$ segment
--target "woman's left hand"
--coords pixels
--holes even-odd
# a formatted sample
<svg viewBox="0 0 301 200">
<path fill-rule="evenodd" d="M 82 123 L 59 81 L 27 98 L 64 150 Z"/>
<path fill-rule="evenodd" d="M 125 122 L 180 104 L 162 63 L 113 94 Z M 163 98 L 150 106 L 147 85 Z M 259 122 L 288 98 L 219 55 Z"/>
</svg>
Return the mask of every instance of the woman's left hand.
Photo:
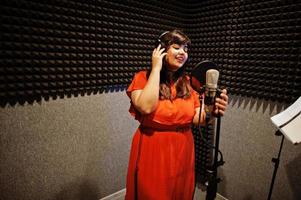
<svg viewBox="0 0 301 200">
<path fill-rule="evenodd" d="M 215 105 L 214 114 L 217 115 L 223 116 L 224 115 L 227 108 L 228 103 L 228 99 L 227 90 L 225 89 L 223 89 L 220 95 L 220 97 L 216 98 L 215 103 Z"/>
</svg>

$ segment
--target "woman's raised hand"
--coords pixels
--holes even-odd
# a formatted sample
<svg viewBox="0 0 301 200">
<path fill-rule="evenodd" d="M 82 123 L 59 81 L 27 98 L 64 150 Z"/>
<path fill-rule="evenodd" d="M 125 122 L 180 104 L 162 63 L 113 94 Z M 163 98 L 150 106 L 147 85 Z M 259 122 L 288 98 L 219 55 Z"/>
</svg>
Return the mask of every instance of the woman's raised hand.
<svg viewBox="0 0 301 200">
<path fill-rule="evenodd" d="M 164 52 L 165 48 L 161 48 L 161 44 L 159 44 L 158 47 L 153 50 L 152 57 L 152 70 L 154 70 L 158 69 L 159 71 L 162 69 L 163 57 L 168 53 Z"/>
</svg>

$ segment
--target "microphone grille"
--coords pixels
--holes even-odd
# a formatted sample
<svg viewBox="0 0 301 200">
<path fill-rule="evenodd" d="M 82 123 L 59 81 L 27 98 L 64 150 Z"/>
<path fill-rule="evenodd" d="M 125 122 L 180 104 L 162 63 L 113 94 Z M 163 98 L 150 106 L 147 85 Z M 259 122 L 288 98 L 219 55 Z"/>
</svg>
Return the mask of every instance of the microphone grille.
<svg viewBox="0 0 301 200">
<path fill-rule="evenodd" d="M 206 76 L 206 87 L 211 88 L 217 88 L 217 86 L 219 75 L 219 71 L 214 69 L 209 69 L 208 71 L 207 69 Z"/>
</svg>

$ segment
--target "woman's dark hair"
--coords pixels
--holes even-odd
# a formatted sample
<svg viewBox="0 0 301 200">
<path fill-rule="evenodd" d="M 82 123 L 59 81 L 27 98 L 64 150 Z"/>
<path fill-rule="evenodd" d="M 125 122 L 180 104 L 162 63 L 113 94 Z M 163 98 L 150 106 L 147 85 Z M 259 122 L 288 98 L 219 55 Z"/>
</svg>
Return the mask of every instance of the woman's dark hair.
<svg viewBox="0 0 301 200">
<path fill-rule="evenodd" d="M 183 98 L 185 99 L 190 97 L 189 81 L 186 74 L 185 70 L 187 62 L 188 61 L 185 62 L 183 66 L 176 71 L 175 72 L 168 70 L 167 65 L 165 61 L 165 59 L 163 59 L 163 65 L 160 74 L 160 84 L 159 97 L 161 100 L 166 99 L 172 100 L 176 98 Z M 166 33 L 160 37 L 161 42 L 163 47 L 167 50 L 172 44 L 185 45 L 190 46 L 190 39 L 181 31 L 176 29 Z M 176 97 L 172 97 L 171 90 L 171 84 L 174 83 L 176 87 Z"/>
</svg>

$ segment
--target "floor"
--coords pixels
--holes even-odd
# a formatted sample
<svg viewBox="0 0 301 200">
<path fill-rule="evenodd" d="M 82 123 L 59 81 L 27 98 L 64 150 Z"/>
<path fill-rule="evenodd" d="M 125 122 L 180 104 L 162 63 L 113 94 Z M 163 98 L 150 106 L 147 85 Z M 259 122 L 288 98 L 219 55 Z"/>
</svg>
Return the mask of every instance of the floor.
<svg viewBox="0 0 301 200">
<path fill-rule="evenodd" d="M 125 194 L 125 189 L 124 189 L 122 190 L 121 190 L 113 194 L 108 196 L 101 199 L 99 200 L 124 200 Z M 195 191 L 194 200 L 205 200 L 206 198 L 206 191 L 202 191 L 202 189 L 197 187 Z M 229 200 L 227 199 L 222 196 L 218 194 L 217 193 L 215 200 Z"/>
</svg>

